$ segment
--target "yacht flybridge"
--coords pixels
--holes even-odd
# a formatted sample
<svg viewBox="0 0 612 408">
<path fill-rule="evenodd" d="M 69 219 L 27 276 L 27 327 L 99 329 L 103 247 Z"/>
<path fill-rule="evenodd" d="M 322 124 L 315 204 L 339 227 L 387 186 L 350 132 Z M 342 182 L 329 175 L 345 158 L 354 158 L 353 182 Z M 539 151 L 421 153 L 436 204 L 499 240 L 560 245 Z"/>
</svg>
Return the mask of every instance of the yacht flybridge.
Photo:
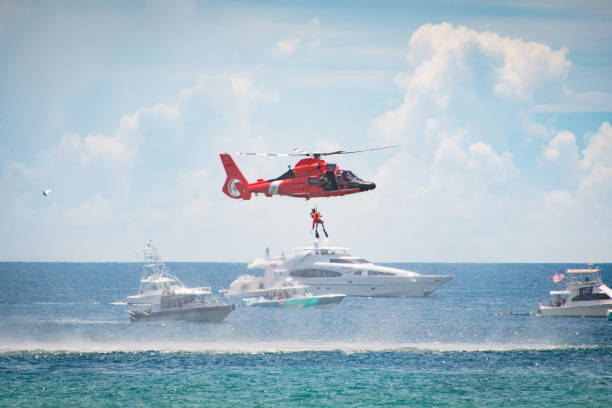
<svg viewBox="0 0 612 408">
<path fill-rule="evenodd" d="M 538 305 L 538 315 L 543 316 L 576 316 L 603 317 L 607 316 L 609 309 L 612 309 L 612 290 L 603 283 L 600 276 L 600 269 L 589 265 L 588 269 L 568 269 L 566 272 L 568 279 L 565 290 L 551 291 L 550 294 L 554 299 L 548 306 Z"/>
<path fill-rule="evenodd" d="M 143 249 L 144 255 L 144 261 L 139 291 L 138 295 L 126 296 L 126 303 L 131 304 L 142 304 L 159 305 L 162 292 L 170 292 L 176 295 L 198 295 L 202 296 L 211 294 L 211 287 L 201 287 L 189 288 L 185 287 L 178 277 L 172 274 L 161 260 L 156 247 L 151 241 L 148 241 Z"/>
<path fill-rule="evenodd" d="M 454 277 L 453 275 L 425 275 L 401 269 L 377 265 L 360 257 L 352 256 L 348 248 L 321 245 L 320 241 L 315 240 L 313 247 L 297 248 L 294 254 L 288 257 L 280 257 L 257 259 L 249 264 L 248 269 L 265 268 L 265 274 L 262 278 L 245 274 L 234 281 L 227 292 L 228 296 L 246 297 L 255 295 L 273 284 L 278 286 L 278 282 L 296 280 L 309 287 L 309 291 L 315 295 L 341 293 L 350 296 L 379 297 L 415 297 L 428 296 Z"/>
</svg>

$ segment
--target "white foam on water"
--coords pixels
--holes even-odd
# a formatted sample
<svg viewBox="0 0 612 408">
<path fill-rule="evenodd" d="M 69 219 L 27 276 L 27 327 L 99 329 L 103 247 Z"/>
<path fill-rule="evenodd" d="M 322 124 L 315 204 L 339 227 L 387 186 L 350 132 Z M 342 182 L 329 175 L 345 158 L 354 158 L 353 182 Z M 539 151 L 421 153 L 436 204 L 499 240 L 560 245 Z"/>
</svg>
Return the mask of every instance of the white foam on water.
<svg viewBox="0 0 612 408">
<path fill-rule="evenodd" d="M 88 319 L 68 318 L 63 319 L 57 319 L 51 320 L 51 322 L 65 324 L 81 324 L 85 325 L 98 324 L 129 324 L 129 320 L 127 323 L 125 320 L 98 320 Z"/>
<path fill-rule="evenodd" d="M 224 341 L 202 342 L 194 341 L 158 340 L 99 342 L 87 339 L 71 339 L 58 341 L 25 341 L 13 344 L 0 344 L 0 353 L 19 352 L 84 353 L 108 353 L 123 352 L 127 353 L 146 352 L 181 352 L 235 354 L 289 353 L 308 352 L 333 352 L 338 351 L 346 353 L 391 352 L 491 352 L 524 351 L 536 351 L 609 347 L 589 345 L 575 346 L 570 345 L 495 343 L 442 343 L 438 342 L 418 343 L 359 343 L 329 342 L 263 341 L 250 342 Z"/>
</svg>

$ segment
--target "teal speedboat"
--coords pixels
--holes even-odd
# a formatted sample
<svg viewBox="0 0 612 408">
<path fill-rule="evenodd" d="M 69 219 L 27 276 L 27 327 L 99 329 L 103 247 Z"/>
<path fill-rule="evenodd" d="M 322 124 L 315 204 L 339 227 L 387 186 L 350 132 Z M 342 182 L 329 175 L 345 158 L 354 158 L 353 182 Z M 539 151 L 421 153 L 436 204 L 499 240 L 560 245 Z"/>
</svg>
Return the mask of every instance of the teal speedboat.
<svg viewBox="0 0 612 408">
<path fill-rule="evenodd" d="M 257 297 L 252 297 L 243 299 L 245 306 L 249 307 L 253 306 L 266 307 L 307 308 L 312 307 L 320 308 L 325 307 L 333 307 L 340 303 L 344 298 L 345 294 L 337 294 L 315 295 L 306 291 L 306 286 L 301 286 L 281 287 L 268 289 L 264 295 Z"/>
</svg>

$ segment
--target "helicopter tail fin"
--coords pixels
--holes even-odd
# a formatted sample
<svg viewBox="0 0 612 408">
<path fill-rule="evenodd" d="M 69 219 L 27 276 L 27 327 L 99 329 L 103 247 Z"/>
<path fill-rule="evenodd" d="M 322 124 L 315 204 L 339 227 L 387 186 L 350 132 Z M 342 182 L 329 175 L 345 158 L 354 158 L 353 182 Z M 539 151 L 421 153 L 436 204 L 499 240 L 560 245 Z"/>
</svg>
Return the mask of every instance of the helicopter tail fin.
<svg viewBox="0 0 612 408">
<path fill-rule="evenodd" d="M 226 172 L 227 177 L 222 189 L 225 194 L 232 198 L 249 200 L 251 197 L 251 192 L 247 190 L 248 182 L 234 162 L 231 156 L 224 152 L 220 157 Z"/>
</svg>

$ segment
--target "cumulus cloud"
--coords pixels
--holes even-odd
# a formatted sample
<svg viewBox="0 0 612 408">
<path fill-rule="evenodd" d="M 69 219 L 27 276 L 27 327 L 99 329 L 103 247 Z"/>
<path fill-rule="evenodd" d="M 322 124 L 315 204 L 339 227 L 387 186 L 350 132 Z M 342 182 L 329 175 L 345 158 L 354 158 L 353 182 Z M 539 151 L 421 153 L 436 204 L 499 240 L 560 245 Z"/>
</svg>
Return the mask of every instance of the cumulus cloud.
<svg viewBox="0 0 612 408">
<path fill-rule="evenodd" d="M 276 46 L 273 51 L 275 53 L 279 55 L 285 56 L 293 54 L 296 50 L 302 40 L 298 37 L 293 37 L 286 39 L 277 41 Z"/>
<path fill-rule="evenodd" d="M 482 88 L 500 101 L 532 101 L 536 97 L 549 98 L 566 92 L 565 82 L 572 64 L 567 57 L 568 49 L 553 50 L 546 44 L 525 41 L 521 39 L 503 37 L 495 33 L 474 31 L 463 26 L 455 27 L 447 22 L 436 25 L 426 24 L 417 29 L 410 38 L 407 60 L 412 68 L 411 72 L 396 75 L 396 82 L 404 94 L 403 102 L 397 107 L 380 115 L 373 123 L 373 131 L 385 141 L 394 142 L 412 137 L 406 132 L 415 130 L 408 124 L 413 124 L 418 116 L 429 111 L 441 112 L 460 109 L 457 105 L 465 102 L 464 98 Z M 453 105 L 453 99 L 458 99 L 457 104 Z M 481 94 L 477 99 L 483 99 Z"/>
<path fill-rule="evenodd" d="M 474 173 L 478 173 L 481 177 L 485 177 L 495 182 L 501 182 L 512 178 L 517 174 L 517 170 L 512 161 L 512 155 L 507 151 L 499 155 L 495 152 L 491 146 L 482 142 L 473 143 L 469 148 L 469 159 L 467 164 L 467 168 Z"/>
<path fill-rule="evenodd" d="M 609 122 L 603 122 L 596 133 L 588 136 L 588 144 L 582 152 L 584 158 L 581 164 L 585 167 L 591 167 L 597 163 L 600 163 L 608 167 L 612 167 L 612 127 Z"/>
<path fill-rule="evenodd" d="M 113 135 L 95 134 L 90 134 L 82 138 L 74 132 L 68 132 L 62 135 L 59 143 L 42 154 L 52 160 L 68 160 L 73 155 L 78 155 L 80 163 L 85 167 L 97 159 L 116 165 L 125 165 L 130 163 L 137 151 L 138 145 L 142 141 L 141 128 L 143 121 L 152 119 L 175 120 L 180 116 L 180 110 L 175 106 L 169 106 L 158 104 L 151 107 L 143 108 L 132 114 L 126 115 L 120 119 L 117 131 Z"/>
<path fill-rule="evenodd" d="M 574 202 L 572 194 L 566 190 L 553 190 L 545 194 L 545 202 L 555 205 L 562 204 L 566 205 L 570 205 Z"/>
<path fill-rule="evenodd" d="M 545 146 L 542 156 L 558 166 L 554 171 L 572 174 L 566 189 L 547 191 L 544 198 L 549 208 L 556 210 L 559 218 L 580 220 L 586 225 L 595 226 L 603 232 L 612 227 L 612 215 L 609 210 L 609 204 L 612 200 L 612 150 L 612 128 L 608 122 L 603 122 L 596 133 L 586 135 L 587 146 L 579 153 L 574 134 L 568 131 L 561 131 Z"/>
<path fill-rule="evenodd" d="M 554 138 L 552 138 L 544 148 L 543 153 L 543 157 L 548 160 L 562 163 L 571 166 L 578 161 L 578 149 L 576 143 L 576 139 L 574 134 L 566 130 L 562 130 L 557 133 Z"/>
<path fill-rule="evenodd" d="M 227 75 L 226 78 L 230 82 L 232 90 L 234 93 L 243 98 L 250 101 L 278 102 L 280 98 L 279 94 L 260 87 L 260 88 L 255 87 L 249 77 L 240 75 Z"/>
<path fill-rule="evenodd" d="M 66 210 L 65 215 L 66 220 L 70 225 L 84 226 L 95 225 L 107 222 L 112 218 L 114 213 L 113 208 L 113 203 L 109 198 L 104 198 L 100 195 L 96 194 L 93 200 L 82 203 L 77 207 Z"/>
<path fill-rule="evenodd" d="M 436 25 L 423 25 L 413 34 L 409 42 L 408 61 L 418 65 L 411 86 L 423 93 L 437 90 L 445 83 L 444 79 L 454 68 L 464 68 L 467 59 L 474 53 L 487 57 L 496 75 L 496 80 L 493 85 L 493 90 L 500 96 L 507 98 L 517 98 L 524 99 L 532 97 L 534 92 L 549 83 L 564 83 L 572 64 L 567 58 L 568 50 L 564 47 L 557 51 L 544 44 L 515 39 L 488 32 L 480 33 L 463 26 L 455 27 L 447 22 Z"/>
</svg>

